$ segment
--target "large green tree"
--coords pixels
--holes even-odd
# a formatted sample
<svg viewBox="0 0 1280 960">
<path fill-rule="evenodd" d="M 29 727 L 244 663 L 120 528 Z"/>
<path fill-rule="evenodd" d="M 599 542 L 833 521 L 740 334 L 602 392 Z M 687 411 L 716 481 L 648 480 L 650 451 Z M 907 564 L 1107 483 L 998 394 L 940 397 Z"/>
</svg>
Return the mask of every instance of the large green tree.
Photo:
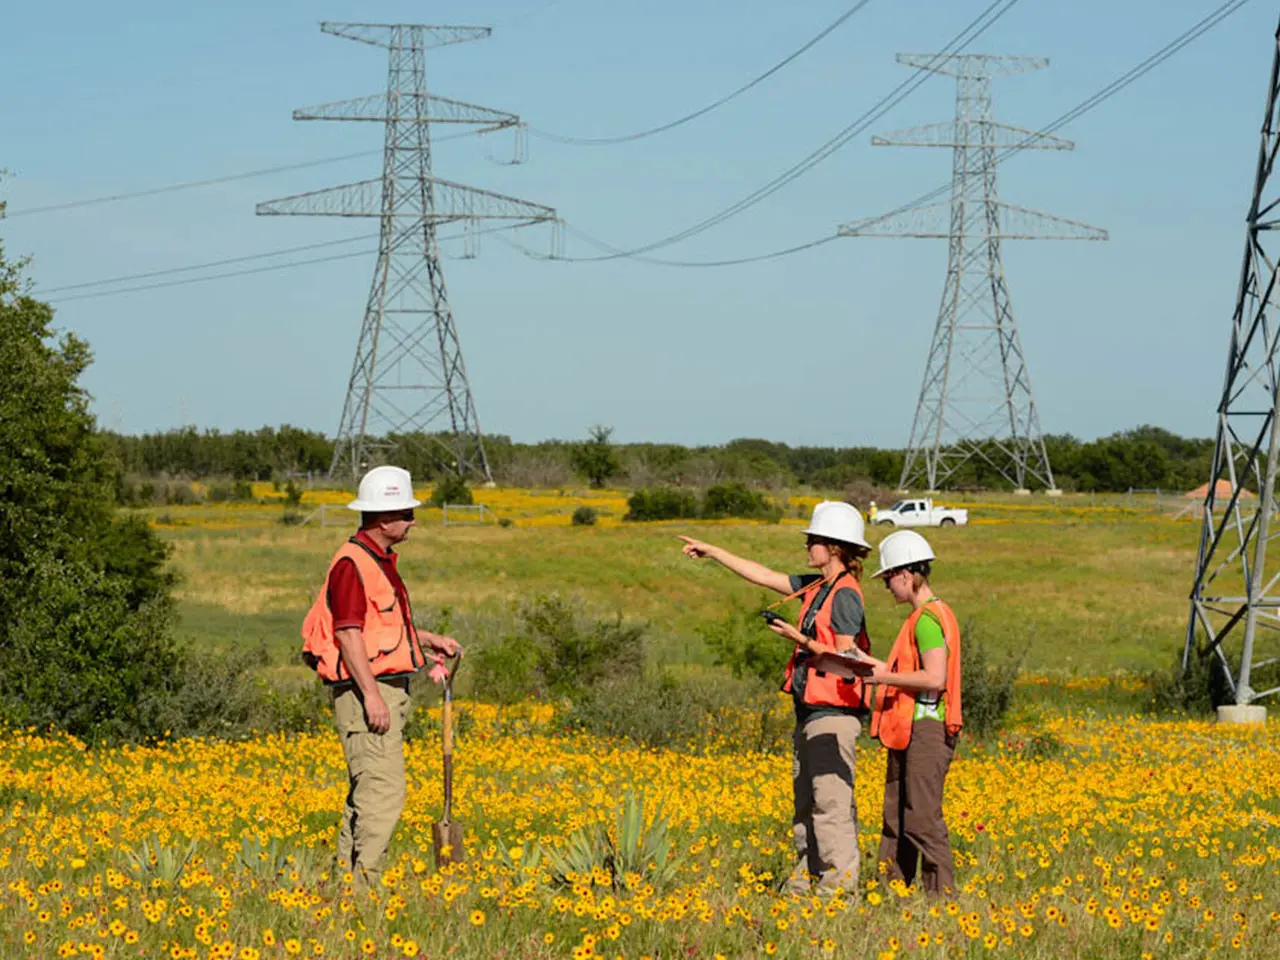
<svg viewBox="0 0 1280 960">
<path fill-rule="evenodd" d="M 140 519 L 118 515 L 113 499 L 120 467 L 97 431 L 80 378 L 92 359 L 87 345 L 71 333 L 56 334 L 51 307 L 30 295 L 22 261 L 8 261 L 0 245 L 0 423 L 0 717 L 14 723 L 61 726 L 81 735 L 144 735 L 146 702 L 169 681 L 181 659 L 169 632 L 171 575 L 165 570 L 166 547 Z"/>
</svg>

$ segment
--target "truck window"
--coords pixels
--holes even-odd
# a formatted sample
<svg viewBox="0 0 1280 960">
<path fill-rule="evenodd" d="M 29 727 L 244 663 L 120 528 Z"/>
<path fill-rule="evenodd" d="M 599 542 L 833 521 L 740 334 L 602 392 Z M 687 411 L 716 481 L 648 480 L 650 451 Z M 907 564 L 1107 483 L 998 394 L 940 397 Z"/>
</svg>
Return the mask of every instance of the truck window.
<svg viewBox="0 0 1280 960">
<path fill-rule="evenodd" d="M 913 502 L 907 502 L 902 504 L 901 512 L 912 512 L 916 510 L 916 504 Z"/>
<path fill-rule="evenodd" d="M 904 505 L 904 501 L 899 501 L 894 503 L 892 507 L 890 508 L 891 512 L 897 511 L 899 512 L 903 509 Z"/>
</svg>

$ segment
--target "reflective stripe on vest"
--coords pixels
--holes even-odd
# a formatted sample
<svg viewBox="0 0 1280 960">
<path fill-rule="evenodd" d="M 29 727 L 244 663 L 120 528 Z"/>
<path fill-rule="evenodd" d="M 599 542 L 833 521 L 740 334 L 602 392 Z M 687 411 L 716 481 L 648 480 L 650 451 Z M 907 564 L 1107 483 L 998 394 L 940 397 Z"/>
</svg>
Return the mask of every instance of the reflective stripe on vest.
<svg viewBox="0 0 1280 960">
<path fill-rule="evenodd" d="M 960 630 L 954 613 L 946 604 L 935 598 L 911 614 L 904 623 L 896 639 L 887 663 L 890 672 L 908 673 L 920 670 L 922 661 L 915 640 L 915 626 L 926 610 L 937 618 L 943 630 L 947 657 L 945 686 L 942 692 L 946 699 L 945 723 L 947 733 L 954 737 L 962 728 L 961 656 Z M 890 685 L 882 685 L 877 692 L 871 718 L 869 732 L 872 737 L 877 737 L 887 749 L 905 750 L 910 741 L 916 705 L 916 694 Z"/>
<path fill-rule="evenodd" d="M 335 637 L 333 616 L 328 605 L 329 581 L 338 562 L 346 558 L 353 561 L 365 591 L 366 605 L 362 636 L 372 672 L 375 677 L 411 674 L 423 667 L 424 659 L 409 611 L 402 609 L 393 586 L 378 562 L 364 546 L 351 538 L 334 555 L 318 595 L 306 616 L 302 628 L 302 658 L 327 683 L 341 683 L 352 679 Z"/>
<path fill-rule="evenodd" d="M 811 706 L 830 706 L 861 710 L 866 706 L 865 685 L 861 677 L 848 679 L 804 666 L 808 672 L 804 688 L 804 704 Z M 831 614 L 838 590 L 853 590 L 861 602 L 863 595 L 857 579 L 850 574 L 843 574 L 834 581 L 814 619 L 814 641 L 833 649 L 838 649 L 835 633 L 831 625 Z M 797 644 L 787 665 L 782 690 L 787 693 L 792 693 L 794 676 L 803 659 L 808 659 L 807 651 Z M 806 594 L 799 621 L 803 623 L 824 584 L 819 582 Z M 865 627 L 865 623 L 853 642 L 864 651 L 870 651 L 870 642 Z"/>
</svg>

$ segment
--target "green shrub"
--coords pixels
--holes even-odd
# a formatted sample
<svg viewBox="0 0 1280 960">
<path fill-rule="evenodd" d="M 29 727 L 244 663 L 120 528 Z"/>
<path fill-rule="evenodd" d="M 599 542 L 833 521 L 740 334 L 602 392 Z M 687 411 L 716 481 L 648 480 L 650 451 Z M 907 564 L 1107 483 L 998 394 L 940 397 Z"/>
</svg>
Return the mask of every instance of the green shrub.
<svg viewBox="0 0 1280 960">
<path fill-rule="evenodd" d="M 446 505 L 472 505 L 474 502 L 472 493 L 464 478 L 453 474 L 445 474 L 433 488 L 429 503 L 435 507 L 442 507 Z"/>
<path fill-rule="evenodd" d="M 678 678 L 665 670 L 657 675 L 611 678 L 581 692 L 558 718 L 565 728 L 603 737 L 627 740 L 648 747 L 697 751 L 718 750 L 772 752 L 789 748 L 793 723 L 790 712 L 781 706 L 775 683 L 763 684 L 753 680 L 736 680 L 717 670 L 713 675 Z"/>
<path fill-rule="evenodd" d="M 297 510 L 287 508 L 283 510 L 279 520 L 283 525 L 290 526 L 297 526 L 302 524 L 307 520 L 307 515 Z"/>
<path fill-rule="evenodd" d="M 189 483 L 173 483 L 166 485 L 165 498 L 165 503 L 169 505 L 186 506 L 199 504 L 202 500 L 201 496 Z"/>
<path fill-rule="evenodd" d="M 761 494 L 737 482 L 708 487 L 704 495 L 701 514 L 706 519 L 734 518 L 755 519 L 780 518 L 780 511 Z"/>
<path fill-rule="evenodd" d="M 1217 707 L 1233 703 L 1234 699 L 1222 662 L 1216 655 L 1194 651 L 1189 659 L 1187 671 L 1182 669 L 1182 651 L 1178 651 L 1168 669 L 1151 671 L 1145 675 L 1147 697 L 1143 707 L 1150 713 L 1182 713 L 1195 716 L 1212 714 Z M 1238 675 L 1239 659 L 1232 659 L 1231 668 Z M 1257 672 L 1251 679 L 1253 687 L 1259 687 Z M 1262 683 L 1264 689 L 1272 683 Z"/>
<path fill-rule="evenodd" d="M 667 672 L 655 677 L 621 678 L 603 682 L 582 691 L 560 719 L 567 729 L 604 737 L 624 739 L 652 748 L 688 747 L 698 739 L 704 728 L 705 716 L 691 708 L 680 685 Z"/>
<path fill-rule="evenodd" d="M 242 480 L 213 483 L 208 487 L 207 498 L 210 502 L 218 503 L 227 502 L 244 502 L 253 500 L 252 486 L 248 481 Z"/>
<path fill-rule="evenodd" d="M 537 649 L 529 637 L 517 634 L 506 636 L 498 643 L 485 646 L 468 658 L 473 676 L 473 693 L 490 703 L 511 704 L 526 698 L 533 688 L 537 671 Z"/>
<path fill-rule="evenodd" d="M 664 487 L 637 491 L 628 499 L 629 510 L 623 521 L 643 522 L 676 519 L 696 519 L 700 513 L 700 505 L 693 491 Z"/>
<path fill-rule="evenodd" d="M 1009 655 L 997 663 L 993 663 L 974 623 L 970 620 L 963 629 L 962 658 L 962 709 L 965 735 L 984 738 L 999 729 L 1013 701 L 1014 687 L 1021 666 L 1020 661 Z"/>
<path fill-rule="evenodd" d="M 530 695 L 545 697 L 574 697 L 593 685 L 611 677 L 640 675 L 644 661 L 644 625 L 624 622 L 620 616 L 600 619 L 584 611 L 581 605 L 554 594 L 541 595 L 515 609 L 515 623 L 497 642 L 484 645 L 471 657 L 474 695 L 481 699 L 508 702 Z"/>
<path fill-rule="evenodd" d="M 0 717 L 16 726 L 57 727 L 88 740 L 145 739 L 166 729 L 156 705 L 184 661 L 171 636 L 171 603 L 163 596 L 137 607 L 130 605 L 135 586 L 127 578 L 94 570 L 89 564 L 46 556 L 35 558 L 26 575 L 31 594 L 40 600 L 22 605 L 7 629 L 0 672 Z"/>
<path fill-rule="evenodd" d="M 301 503 L 304 492 L 302 488 L 295 483 L 293 479 L 289 479 L 284 488 L 285 495 L 284 500 L 287 507 L 298 507 Z"/>
<path fill-rule="evenodd" d="M 727 668 L 738 678 L 753 678 L 763 683 L 777 685 L 792 651 L 791 645 L 771 632 L 755 609 L 733 611 L 717 620 L 699 625 L 696 629 L 711 653 L 715 664 Z"/>
<path fill-rule="evenodd" d="M 761 494 L 737 482 L 710 486 L 701 499 L 693 491 L 668 487 L 637 490 L 628 500 L 629 511 L 623 520 L 635 522 L 699 518 L 712 519 L 733 518 L 779 520 L 782 514 L 781 510 Z"/>
<path fill-rule="evenodd" d="M 597 513 L 593 508 L 584 505 L 578 507 L 574 512 L 572 516 L 572 525 L 591 526 L 596 525 L 597 519 Z"/>
</svg>

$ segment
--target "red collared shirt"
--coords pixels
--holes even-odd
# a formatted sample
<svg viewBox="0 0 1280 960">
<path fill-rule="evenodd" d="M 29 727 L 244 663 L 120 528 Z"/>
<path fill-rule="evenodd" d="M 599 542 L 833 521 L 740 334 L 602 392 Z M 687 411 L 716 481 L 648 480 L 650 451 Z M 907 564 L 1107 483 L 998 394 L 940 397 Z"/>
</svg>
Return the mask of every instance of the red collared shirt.
<svg viewBox="0 0 1280 960">
<path fill-rule="evenodd" d="M 333 617 L 335 630 L 354 627 L 363 628 L 367 605 L 365 590 L 354 562 L 348 558 L 342 558 L 334 567 L 328 581 L 327 602 Z M 390 582 L 408 622 L 412 623 L 411 609 L 406 586 L 397 570 L 398 555 L 390 549 L 383 550 L 362 530 L 353 538 L 369 550 Z"/>
</svg>

